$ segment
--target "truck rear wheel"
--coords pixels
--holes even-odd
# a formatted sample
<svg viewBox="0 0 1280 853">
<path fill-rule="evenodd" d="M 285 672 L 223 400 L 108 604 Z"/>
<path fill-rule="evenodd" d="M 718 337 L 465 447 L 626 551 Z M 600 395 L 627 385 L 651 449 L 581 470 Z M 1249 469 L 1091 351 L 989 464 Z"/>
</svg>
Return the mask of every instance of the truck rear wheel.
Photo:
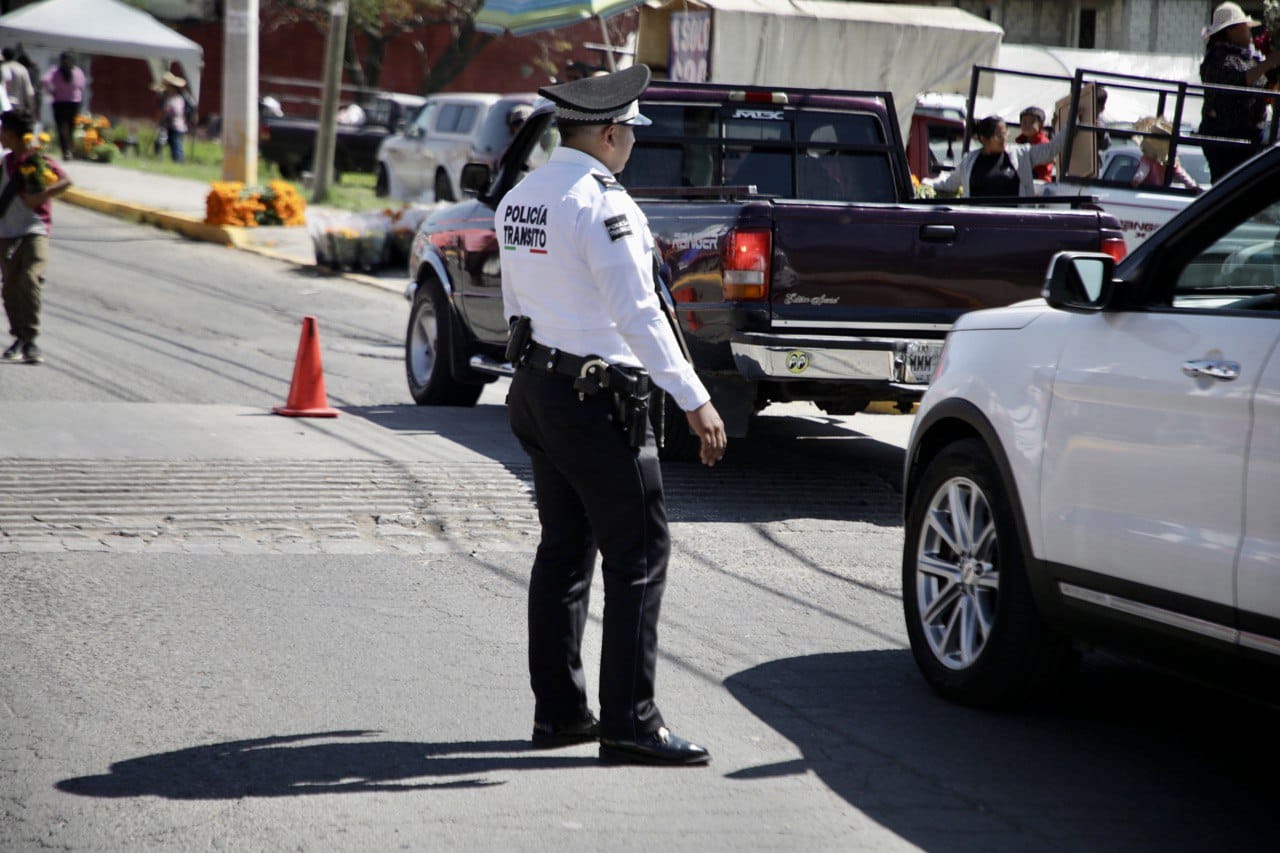
<svg viewBox="0 0 1280 853">
<path fill-rule="evenodd" d="M 439 286 L 433 280 L 420 284 L 416 292 L 406 333 L 405 352 L 406 375 L 411 395 L 418 405 L 459 406 L 474 406 L 483 390 L 483 384 L 460 383 L 453 378 L 453 360 L 458 355 L 453 344 L 452 324 L 449 304 Z"/>
</svg>

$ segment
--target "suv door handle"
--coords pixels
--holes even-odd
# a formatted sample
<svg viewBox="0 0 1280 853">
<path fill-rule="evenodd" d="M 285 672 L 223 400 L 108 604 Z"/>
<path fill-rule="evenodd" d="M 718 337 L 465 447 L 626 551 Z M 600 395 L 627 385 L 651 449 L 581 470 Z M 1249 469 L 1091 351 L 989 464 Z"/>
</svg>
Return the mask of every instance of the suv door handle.
<svg viewBox="0 0 1280 853">
<path fill-rule="evenodd" d="M 951 243 L 955 241 L 957 233 L 955 226 L 949 225 L 922 225 L 920 231 L 920 238 L 926 242 Z"/>
<path fill-rule="evenodd" d="M 1195 378 L 1207 377 L 1223 381 L 1231 381 L 1239 378 L 1240 364 L 1232 361 L 1203 359 L 1184 362 L 1182 369 L 1185 375 Z"/>
</svg>

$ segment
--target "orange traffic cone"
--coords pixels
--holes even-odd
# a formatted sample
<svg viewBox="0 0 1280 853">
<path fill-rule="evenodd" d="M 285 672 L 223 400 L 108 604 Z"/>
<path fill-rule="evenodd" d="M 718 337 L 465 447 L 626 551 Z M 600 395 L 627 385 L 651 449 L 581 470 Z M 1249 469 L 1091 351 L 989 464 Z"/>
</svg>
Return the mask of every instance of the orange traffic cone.
<svg viewBox="0 0 1280 853">
<path fill-rule="evenodd" d="M 322 367 L 316 317 L 304 315 L 301 335 L 291 385 L 286 404 L 272 409 L 276 414 L 293 417 L 338 417 L 338 411 L 328 406 Z"/>
</svg>

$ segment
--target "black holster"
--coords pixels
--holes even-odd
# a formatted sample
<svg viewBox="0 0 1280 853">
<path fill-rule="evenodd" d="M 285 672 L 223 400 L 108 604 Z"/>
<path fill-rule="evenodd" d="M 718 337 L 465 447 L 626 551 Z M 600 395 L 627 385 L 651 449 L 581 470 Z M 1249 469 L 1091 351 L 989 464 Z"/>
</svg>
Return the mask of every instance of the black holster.
<svg viewBox="0 0 1280 853">
<path fill-rule="evenodd" d="M 648 372 L 642 368 L 614 365 L 610 367 L 609 387 L 614 395 L 616 421 L 623 430 L 631 447 L 639 448 L 644 445 L 649 413 L 650 397 L 653 386 Z"/>
<path fill-rule="evenodd" d="M 522 315 L 513 318 L 510 322 L 510 331 L 505 353 L 506 361 L 517 367 L 522 361 L 525 352 L 532 339 L 531 318 Z"/>
</svg>

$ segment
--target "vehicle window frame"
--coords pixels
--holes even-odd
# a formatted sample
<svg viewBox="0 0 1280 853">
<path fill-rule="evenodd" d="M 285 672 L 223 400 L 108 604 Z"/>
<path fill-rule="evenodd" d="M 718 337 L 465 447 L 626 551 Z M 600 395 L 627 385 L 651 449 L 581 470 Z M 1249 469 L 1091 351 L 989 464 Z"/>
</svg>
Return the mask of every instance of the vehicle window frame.
<svg viewBox="0 0 1280 853">
<path fill-rule="evenodd" d="M 422 106 L 413 121 L 410 127 L 411 131 L 409 135 L 416 137 L 425 135 L 434 121 L 440 106 L 440 101 L 429 101 Z"/>
<path fill-rule="evenodd" d="M 1217 216 L 1197 219 L 1195 227 L 1187 231 L 1181 239 L 1165 242 L 1163 249 L 1143 274 L 1145 281 L 1134 308 L 1155 313 L 1204 314 L 1255 317 L 1271 315 L 1280 321 L 1280 308 L 1263 310 L 1206 305 L 1174 304 L 1179 283 L 1191 264 L 1236 230 L 1268 208 L 1274 208 L 1277 246 L 1280 250 L 1280 203 L 1273 187 L 1260 182 L 1230 199 Z M 1280 280 L 1272 287 L 1280 303 Z M 1234 214 L 1226 217 L 1223 212 Z"/>
</svg>

